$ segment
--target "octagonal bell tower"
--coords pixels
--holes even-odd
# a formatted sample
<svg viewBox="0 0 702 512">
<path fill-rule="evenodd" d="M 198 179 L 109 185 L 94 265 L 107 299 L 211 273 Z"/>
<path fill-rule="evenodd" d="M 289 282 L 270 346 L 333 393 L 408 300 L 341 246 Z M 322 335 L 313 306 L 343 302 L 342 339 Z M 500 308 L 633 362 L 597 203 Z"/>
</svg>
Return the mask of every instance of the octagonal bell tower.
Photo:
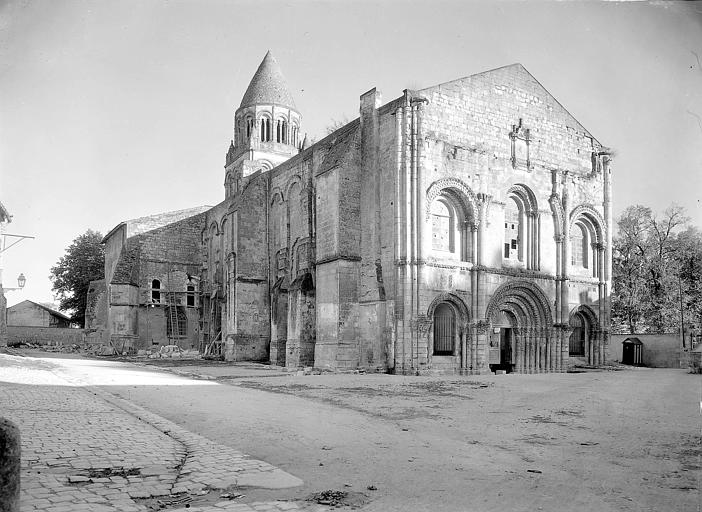
<svg viewBox="0 0 702 512">
<path fill-rule="evenodd" d="M 301 146 L 300 135 L 300 124 L 301 118 L 281 70 L 273 55 L 268 51 L 253 77 L 235 114 L 233 136 L 226 158 L 225 173 L 225 197 L 230 197 L 235 194 L 247 177 L 258 171 L 267 171 L 288 159 L 299 152 Z"/>
</svg>

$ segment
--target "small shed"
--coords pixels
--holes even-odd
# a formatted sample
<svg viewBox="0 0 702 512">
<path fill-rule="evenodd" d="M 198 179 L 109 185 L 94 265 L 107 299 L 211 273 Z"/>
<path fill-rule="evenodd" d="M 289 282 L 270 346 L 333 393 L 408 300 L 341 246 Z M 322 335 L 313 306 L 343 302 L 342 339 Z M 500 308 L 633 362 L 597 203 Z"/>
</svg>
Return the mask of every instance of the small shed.
<svg viewBox="0 0 702 512">
<path fill-rule="evenodd" d="M 630 365 L 641 366 L 643 359 L 643 344 L 639 338 L 635 337 L 628 337 L 622 343 L 622 363 Z"/>
<path fill-rule="evenodd" d="M 43 304 L 29 300 L 25 300 L 13 306 L 7 308 L 7 324 L 10 326 L 30 326 L 60 328 L 67 328 L 71 327 L 71 318 L 68 316 Z"/>
</svg>

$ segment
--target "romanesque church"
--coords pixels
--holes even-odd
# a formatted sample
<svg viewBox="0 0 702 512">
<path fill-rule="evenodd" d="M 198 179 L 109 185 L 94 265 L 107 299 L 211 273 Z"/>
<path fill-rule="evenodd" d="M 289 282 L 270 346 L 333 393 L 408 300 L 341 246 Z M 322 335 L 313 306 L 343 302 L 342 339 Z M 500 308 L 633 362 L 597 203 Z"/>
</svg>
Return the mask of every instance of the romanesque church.
<svg viewBox="0 0 702 512">
<path fill-rule="evenodd" d="M 477 373 L 500 370 L 527 373 L 564 371 L 576 362 L 600 366 L 609 334 L 612 222 L 610 153 L 519 63 L 418 90 L 406 90 L 386 103 L 374 88 L 360 96 L 359 117 L 310 146 L 303 136 L 303 112 L 299 112 L 279 65 L 269 51 L 255 73 L 232 120 L 232 133 L 223 173 L 224 200 L 217 205 L 126 221 L 107 234 L 105 281 L 94 282 L 89 295 L 88 323 L 104 342 L 125 350 L 149 350 L 169 343 L 234 360 L 265 361 L 290 368 L 313 367 L 340 371 L 358 369 L 404 373 L 446 372 Z"/>
</svg>

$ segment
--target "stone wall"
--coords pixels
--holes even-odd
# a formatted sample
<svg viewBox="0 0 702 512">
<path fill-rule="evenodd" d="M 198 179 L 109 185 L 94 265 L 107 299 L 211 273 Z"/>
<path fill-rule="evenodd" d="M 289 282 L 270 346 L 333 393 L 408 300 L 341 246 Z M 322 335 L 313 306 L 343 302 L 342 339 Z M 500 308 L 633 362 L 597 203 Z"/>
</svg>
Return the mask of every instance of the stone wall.
<svg viewBox="0 0 702 512">
<path fill-rule="evenodd" d="M 6 310 L 7 301 L 2 288 L 2 284 L 0 282 L 0 346 L 5 346 L 7 343 L 7 322 L 6 318 L 7 314 L 7 308 Z"/>
<path fill-rule="evenodd" d="M 202 252 L 202 233 L 205 228 L 206 214 L 199 208 L 151 216 L 124 223 L 116 228 L 106 239 L 107 251 L 106 274 L 111 276 L 106 292 L 95 286 L 93 300 L 95 307 L 90 310 L 90 338 L 107 341 L 101 330 L 103 320 L 100 316 L 100 294 L 105 292 L 108 303 L 106 328 L 113 343 L 121 349 L 148 349 L 155 345 L 164 345 L 173 343 L 174 338 L 182 348 L 193 348 L 199 345 L 198 289 Z M 168 337 L 167 325 L 168 305 L 172 304 L 186 313 L 186 335 L 182 338 Z M 128 231 L 134 234 L 121 244 L 121 239 Z M 159 282 L 158 289 L 153 287 L 154 280 Z M 189 306 L 188 297 L 192 300 Z"/>
<path fill-rule="evenodd" d="M 416 372 L 429 370 L 485 372 L 494 361 L 496 338 L 502 334 L 491 325 L 504 310 L 513 313 L 515 345 L 523 355 L 524 371 L 563 371 L 569 365 L 567 345 L 572 313 L 585 307 L 593 324 L 590 359 L 599 365 L 608 327 L 608 266 L 571 268 L 570 225 L 583 214 L 598 224 L 597 237 L 588 241 L 600 262 L 607 258 L 608 180 L 600 144 L 518 63 L 420 91 L 405 91 L 404 95 L 383 106 L 375 88 L 360 96 L 360 117 L 268 171 L 265 147 L 255 147 L 254 161 L 228 160 L 229 198 L 208 213 L 206 278 L 226 320 L 223 331 L 234 358 L 258 358 L 267 351 L 272 363 L 294 367 L 311 365 L 342 370 L 359 368 Z M 441 302 L 449 303 L 459 318 L 454 353 L 433 356 L 433 312 Z M 452 203 L 453 215 L 446 215 L 448 248 L 434 246 L 432 202 L 441 197 Z M 504 257 L 507 224 L 515 194 L 523 201 L 516 254 Z"/>
<path fill-rule="evenodd" d="M 651 367 L 670 368 L 681 368 L 681 358 L 683 358 L 682 342 L 679 334 L 634 334 L 628 335 L 618 334 L 611 336 L 610 342 L 607 348 L 607 359 L 614 362 L 621 362 L 623 347 L 622 342 L 628 338 L 634 337 L 639 339 L 643 343 L 642 358 L 643 365 Z"/>
<path fill-rule="evenodd" d="M 37 327 L 17 326 L 8 326 L 8 344 L 27 343 L 42 345 L 70 345 L 74 344 L 82 346 L 85 342 L 85 329 L 63 328 Z"/>
</svg>

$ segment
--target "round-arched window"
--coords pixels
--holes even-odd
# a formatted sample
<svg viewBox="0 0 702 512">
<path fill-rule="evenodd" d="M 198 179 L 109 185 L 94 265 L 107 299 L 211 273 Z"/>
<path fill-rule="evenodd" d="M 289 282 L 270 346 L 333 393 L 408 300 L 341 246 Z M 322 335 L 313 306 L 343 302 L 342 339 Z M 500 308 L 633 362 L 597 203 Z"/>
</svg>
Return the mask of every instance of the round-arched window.
<svg viewBox="0 0 702 512">
<path fill-rule="evenodd" d="M 454 223 L 453 212 L 444 201 L 437 199 L 432 203 L 431 210 L 432 232 L 432 250 L 452 252 L 454 247 L 453 233 L 454 229 Z"/>
<path fill-rule="evenodd" d="M 433 355 L 453 355 L 455 343 L 456 326 L 456 322 L 454 310 L 447 303 L 442 303 L 437 306 L 434 312 L 434 346 Z"/>
</svg>

